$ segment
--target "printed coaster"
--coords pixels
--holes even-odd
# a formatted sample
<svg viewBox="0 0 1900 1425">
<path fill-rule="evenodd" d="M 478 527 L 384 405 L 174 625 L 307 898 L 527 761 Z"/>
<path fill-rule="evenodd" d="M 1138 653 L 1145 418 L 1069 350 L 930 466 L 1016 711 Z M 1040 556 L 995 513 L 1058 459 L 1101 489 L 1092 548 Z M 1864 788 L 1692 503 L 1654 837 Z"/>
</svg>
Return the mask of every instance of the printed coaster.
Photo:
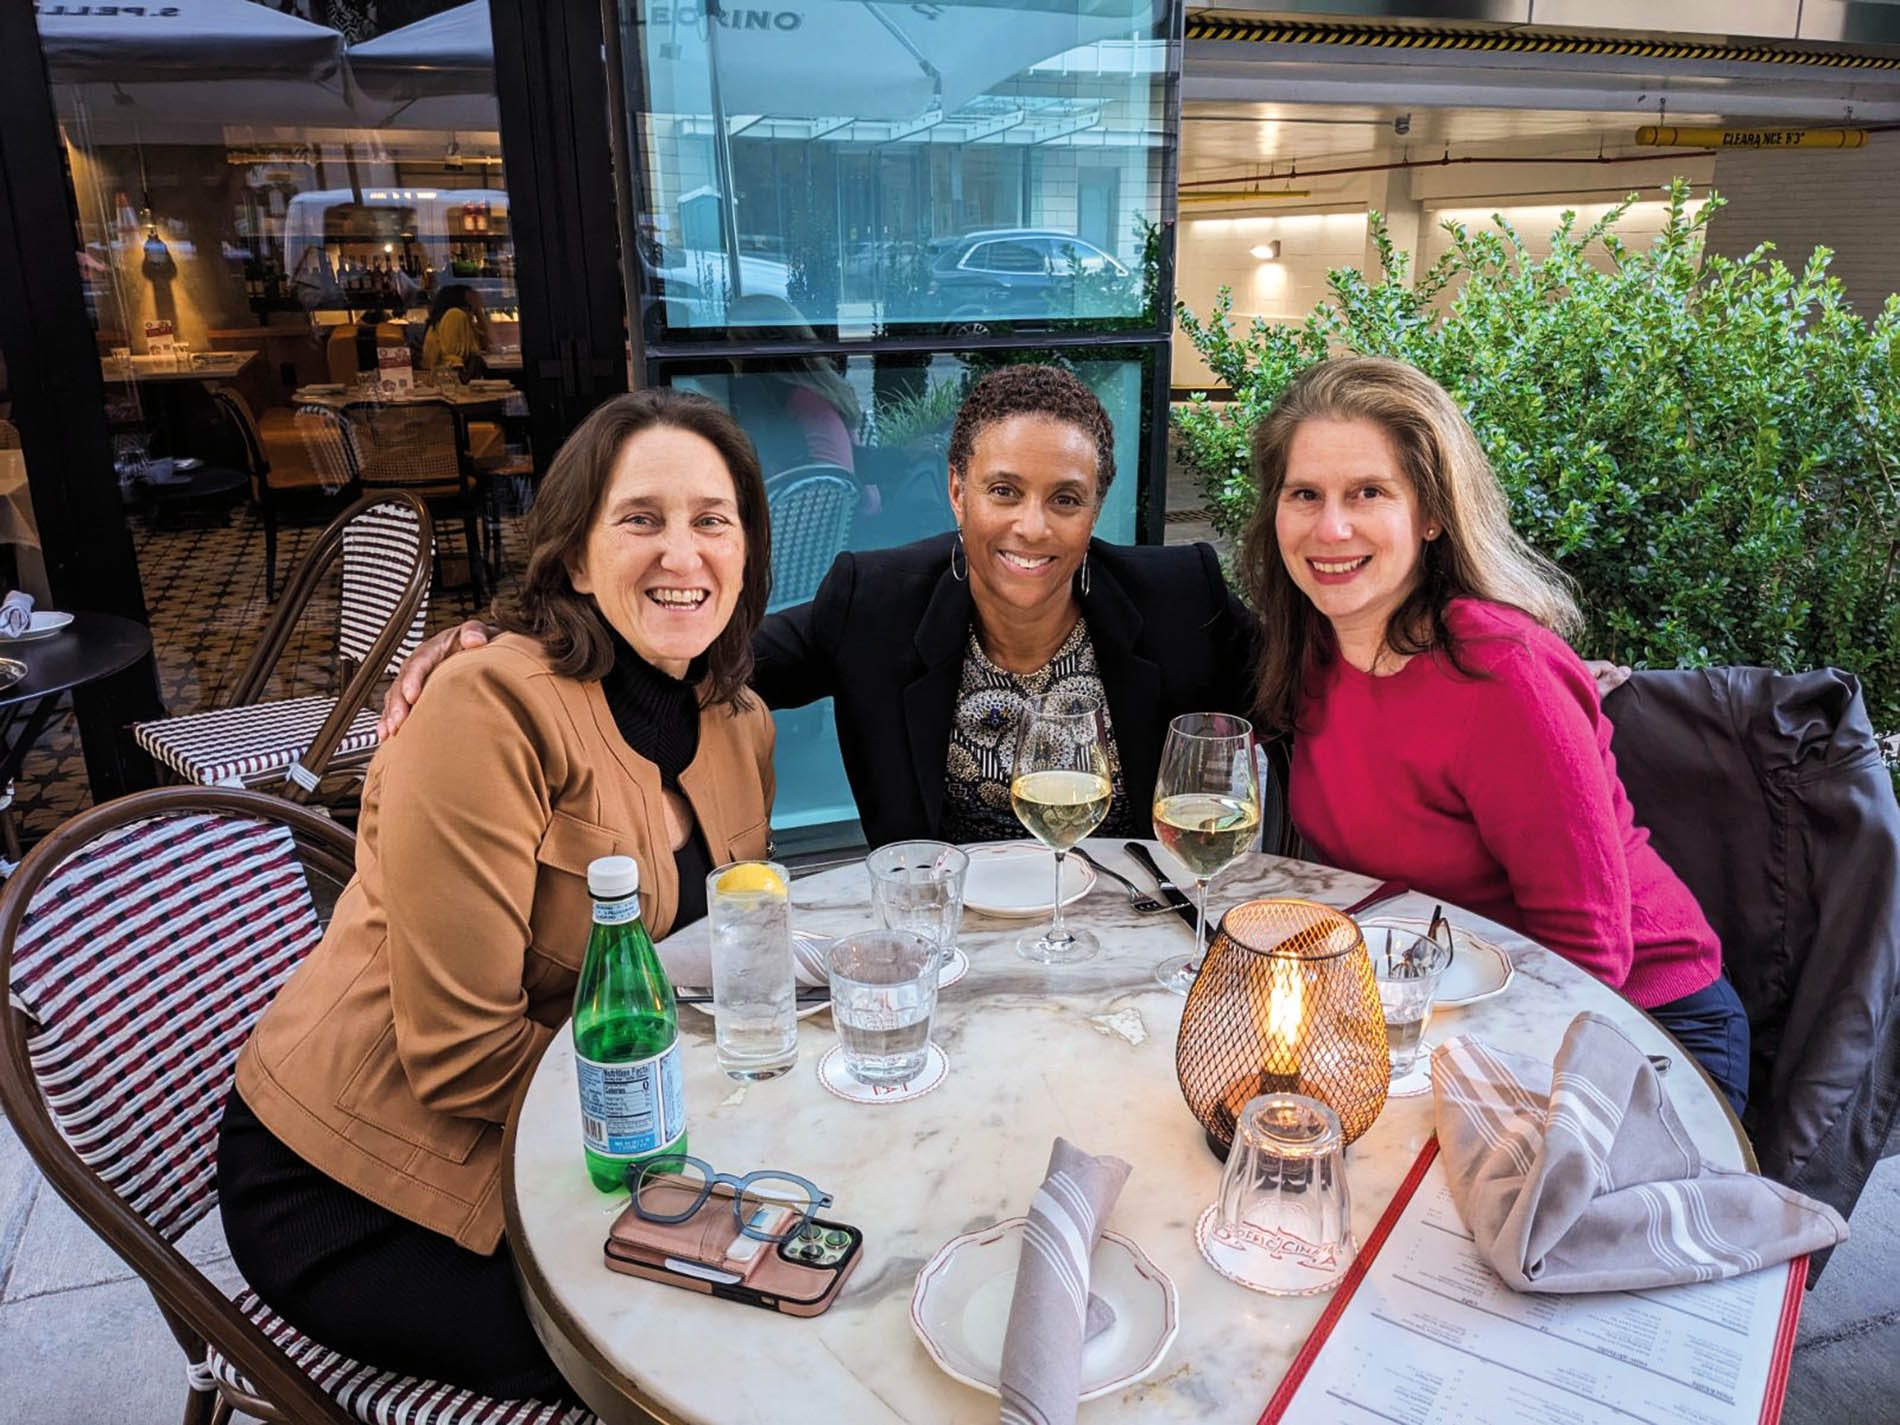
<svg viewBox="0 0 1900 1425">
<path fill-rule="evenodd" d="M 1387 1099 L 1415 1097 L 1429 1092 L 1431 1088 L 1431 1056 L 1436 1044 L 1421 1044 L 1418 1057 L 1410 1071 L 1389 1083 Z"/>
<path fill-rule="evenodd" d="M 865 1084 L 852 1077 L 845 1066 L 844 1052 L 841 1045 L 835 1045 L 820 1058 L 816 1067 L 820 1084 L 829 1094 L 849 1102 L 867 1104 L 895 1104 L 920 1098 L 939 1088 L 949 1073 L 947 1055 L 932 1041 L 927 1044 L 924 1067 L 909 1083 L 899 1086 L 874 1086 Z"/>
<path fill-rule="evenodd" d="M 1218 1227 L 1219 1203 L 1209 1204 L 1197 1222 L 1195 1236 L 1204 1259 L 1220 1274 L 1253 1291 L 1286 1296 L 1313 1295 L 1331 1290 L 1346 1273 L 1356 1252 L 1351 1238 L 1336 1246 L 1316 1246 L 1288 1233 L 1263 1231 L 1243 1222 L 1244 1239 L 1228 1239 Z"/>
<path fill-rule="evenodd" d="M 967 955 L 959 948 L 953 947 L 945 955 L 939 975 L 938 986 L 940 990 L 955 984 L 966 976 L 970 968 L 970 962 Z"/>
</svg>

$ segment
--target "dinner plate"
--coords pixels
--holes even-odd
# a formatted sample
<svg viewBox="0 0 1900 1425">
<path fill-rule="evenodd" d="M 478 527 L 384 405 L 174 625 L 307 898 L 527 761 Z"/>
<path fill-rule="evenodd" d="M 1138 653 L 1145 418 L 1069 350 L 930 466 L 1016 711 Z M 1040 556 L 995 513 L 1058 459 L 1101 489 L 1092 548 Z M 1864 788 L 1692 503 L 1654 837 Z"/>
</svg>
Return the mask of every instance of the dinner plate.
<svg viewBox="0 0 1900 1425">
<path fill-rule="evenodd" d="M 1455 1008 L 1487 999 L 1501 992 L 1514 977 L 1514 969 L 1507 954 L 1500 948 L 1455 923 L 1451 928 L 1455 950 L 1453 961 L 1443 974 L 1432 1002 L 1435 1008 Z M 1400 927 L 1422 935 L 1429 929 L 1429 920 L 1391 916 L 1362 917 L 1361 924 Z"/>
<path fill-rule="evenodd" d="M 18 660 L 10 658 L 0 658 L 0 690 L 11 687 L 19 682 L 27 675 L 28 669 L 26 664 Z"/>
<path fill-rule="evenodd" d="M 834 938 L 808 931 L 793 930 L 792 937 L 799 947 L 809 953 L 815 953 L 822 959 L 823 949 Z M 802 1019 L 826 1011 L 830 1007 L 827 999 L 798 1006 L 797 1015 Z M 715 1007 L 710 1001 L 683 1006 L 711 1017 Z M 711 988 L 676 986 L 676 993 L 711 995 Z M 800 991 L 812 988 L 801 984 L 796 987 Z M 705 921 L 697 923 L 704 934 Z"/>
<path fill-rule="evenodd" d="M 68 627 L 74 620 L 73 613 L 47 610 L 32 612 L 27 630 L 21 634 L 10 637 L 0 633 L 0 644 L 28 642 L 48 637 Z"/>
<path fill-rule="evenodd" d="M 952 1377 L 993 1395 L 999 1394 L 1000 1367 L 1027 1218 L 1017 1217 L 959 1236 L 940 1249 L 918 1275 L 911 1302 L 912 1327 L 937 1365 Z M 1113 1323 L 1083 1345 L 1080 1400 L 1086 1401 L 1118 1391 L 1149 1376 L 1163 1360 L 1178 1330 L 1178 1294 L 1174 1284 L 1131 1239 L 1113 1232 L 1104 1232 L 1091 1257 L 1089 1290 L 1114 1309 Z"/>
<path fill-rule="evenodd" d="M 1053 912 L 1054 853 L 1036 842 L 1022 841 L 991 843 L 968 847 L 970 862 L 965 877 L 964 908 L 1000 918 L 1029 918 Z M 1070 856 L 1063 861 L 1062 902 L 1065 907 L 1084 897 L 1097 881 L 1093 869 L 1079 858 Z"/>
</svg>

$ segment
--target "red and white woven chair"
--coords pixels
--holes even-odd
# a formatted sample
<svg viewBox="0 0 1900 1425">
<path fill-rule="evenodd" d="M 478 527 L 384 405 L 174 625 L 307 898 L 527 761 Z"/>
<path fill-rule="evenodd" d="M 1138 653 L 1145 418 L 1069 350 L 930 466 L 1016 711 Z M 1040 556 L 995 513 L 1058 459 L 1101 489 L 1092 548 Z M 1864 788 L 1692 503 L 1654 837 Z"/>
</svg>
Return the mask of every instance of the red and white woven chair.
<svg viewBox="0 0 1900 1425">
<path fill-rule="evenodd" d="M 227 707 L 134 725 L 135 739 L 153 758 L 185 780 L 203 786 L 261 786 L 282 782 L 273 789 L 295 801 L 305 801 L 327 774 L 366 765 L 379 744 L 372 695 L 381 678 L 396 671 L 422 639 L 433 548 L 429 513 L 420 498 L 406 492 L 381 492 L 361 498 L 326 528 L 294 575 Z M 294 628 L 327 568 L 341 558 L 338 649 L 340 695 L 259 701 Z"/>
<path fill-rule="evenodd" d="M 266 1004 L 322 935 L 316 888 L 327 906 L 353 871 L 353 837 L 314 811 L 250 791 L 172 787 L 141 793 L 85 811 L 37 845 L 0 893 L 0 983 L 11 987 L 11 1005 L 0 1016 L 0 1103 L 52 1188 L 144 1279 L 186 1356 L 187 1425 L 220 1425 L 234 1408 L 266 1420 L 377 1425 L 595 1425 L 587 1410 L 560 1404 L 490 1399 L 437 1382 L 402 1377 L 342 1357 L 299 1335 L 248 1290 L 229 1301 L 176 1246 L 181 1236 L 216 1208 L 216 1133 L 238 1053 Z"/>
</svg>

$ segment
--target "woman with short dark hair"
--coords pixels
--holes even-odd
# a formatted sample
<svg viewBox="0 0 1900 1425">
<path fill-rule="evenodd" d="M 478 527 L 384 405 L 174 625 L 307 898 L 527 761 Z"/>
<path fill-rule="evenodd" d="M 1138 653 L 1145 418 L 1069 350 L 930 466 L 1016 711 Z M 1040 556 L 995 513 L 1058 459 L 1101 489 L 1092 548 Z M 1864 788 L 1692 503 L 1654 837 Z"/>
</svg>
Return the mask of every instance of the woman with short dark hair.
<svg viewBox="0 0 1900 1425">
<path fill-rule="evenodd" d="M 770 545 L 764 488 L 750 444 L 725 411 L 701 397 L 654 389 L 614 398 L 589 416 L 557 454 L 528 521 L 528 567 L 521 595 L 500 609 L 502 635 L 447 667 L 403 738 L 385 744 L 368 770 L 354 875 L 322 941 L 281 991 L 243 1051 L 220 1135 L 220 1203 L 233 1258 L 249 1283 L 281 1315 L 320 1344 L 380 1367 L 515 1399 L 565 1393 L 518 1300 L 500 1209 L 501 1136 L 550 1037 L 567 1017 L 592 918 L 585 872 L 594 858 L 629 853 L 639 862 L 642 915 L 654 936 L 704 914 L 705 876 L 716 863 L 765 855 L 772 794 L 772 722 L 745 687 L 769 581 Z"/>
<path fill-rule="evenodd" d="M 478 377 L 482 371 L 482 356 L 487 346 L 486 327 L 480 297 L 473 288 L 461 283 L 450 283 L 438 289 L 430 305 L 421 346 L 421 367 L 426 372 L 452 368 L 465 378 Z"/>
</svg>

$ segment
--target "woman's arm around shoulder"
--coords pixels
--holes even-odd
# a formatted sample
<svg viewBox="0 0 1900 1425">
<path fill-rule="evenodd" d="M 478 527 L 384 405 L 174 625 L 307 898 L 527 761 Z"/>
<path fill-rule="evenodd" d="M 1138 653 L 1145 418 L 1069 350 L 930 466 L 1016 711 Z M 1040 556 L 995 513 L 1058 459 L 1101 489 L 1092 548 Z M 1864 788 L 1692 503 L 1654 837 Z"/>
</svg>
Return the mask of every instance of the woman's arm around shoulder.
<svg viewBox="0 0 1900 1425">
<path fill-rule="evenodd" d="M 397 1055 L 417 1099 L 436 1112 L 501 1122 L 552 1032 L 528 1018 L 524 976 L 539 852 L 568 759 L 547 671 L 529 654 L 507 641 L 460 656 L 440 670 L 400 738 L 386 746 L 371 774 L 378 780 L 374 812 L 362 830 L 376 861 L 375 882 L 386 916 Z"/>
<path fill-rule="evenodd" d="M 834 694 L 837 680 L 835 653 L 852 610 L 856 586 L 856 563 L 850 551 L 838 554 L 812 600 L 766 616 L 753 638 L 754 667 L 749 684 L 770 709 L 802 706 Z"/>
</svg>

